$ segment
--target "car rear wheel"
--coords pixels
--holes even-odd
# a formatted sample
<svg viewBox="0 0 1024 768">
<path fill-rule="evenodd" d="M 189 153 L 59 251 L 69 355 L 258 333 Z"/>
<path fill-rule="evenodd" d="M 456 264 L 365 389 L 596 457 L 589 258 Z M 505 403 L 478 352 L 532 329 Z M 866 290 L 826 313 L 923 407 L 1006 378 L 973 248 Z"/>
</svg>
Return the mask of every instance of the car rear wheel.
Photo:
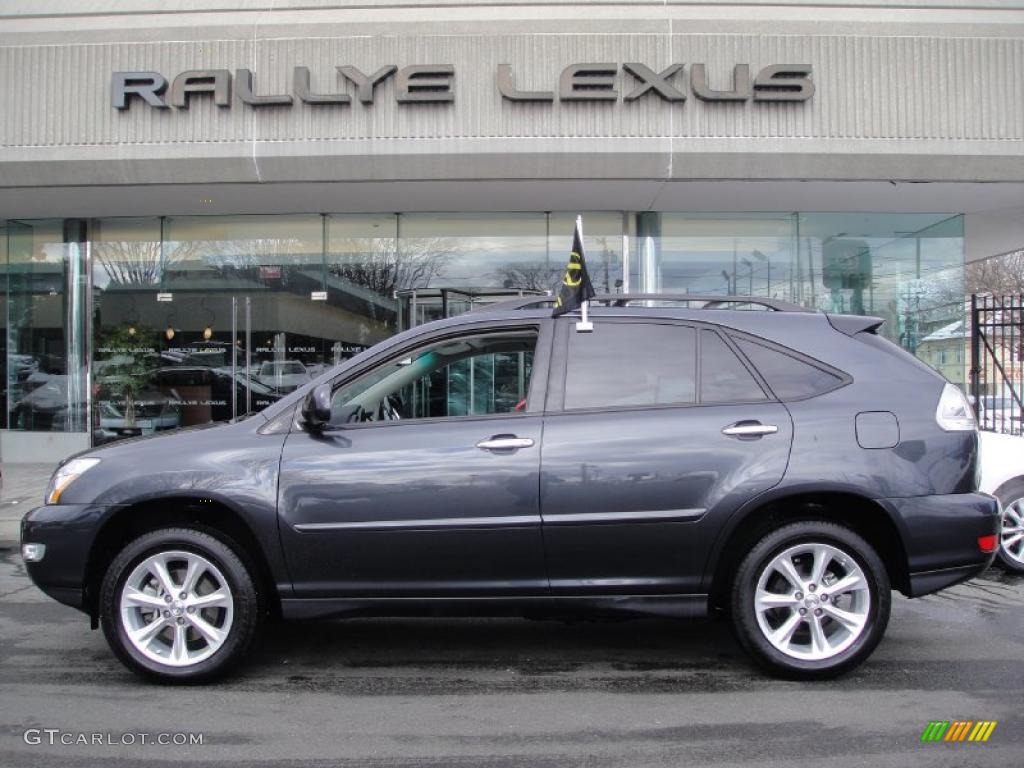
<svg viewBox="0 0 1024 768">
<path fill-rule="evenodd" d="M 228 543 L 207 532 L 190 528 L 172 528 L 151 532 L 127 544 L 109 566 L 101 587 L 100 616 L 106 640 L 120 660 L 139 674 L 166 682 L 203 682 L 221 674 L 242 657 L 256 631 L 260 610 L 252 573 Z"/>
<path fill-rule="evenodd" d="M 840 675 L 862 663 L 878 645 L 888 623 L 891 601 L 889 577 L 878 555 L 864 539 L 844 526 L 825 522 L 809 521 L 790 524 L 768 534 L 752 548 L 739 567 L 732 594 L 732 618 L 740 643 L 762 666 L 780 675 L 797 678 L 826 678 Z"/>
<path fill-rule="evenodd" d="M 1000 487 L 995 493 L 1002 505 L 1002 527 L 997 555 L 1000 562 L 1007 570 L 1024 574 L 1024 480 L 1016 479 Z"/>
</svg>

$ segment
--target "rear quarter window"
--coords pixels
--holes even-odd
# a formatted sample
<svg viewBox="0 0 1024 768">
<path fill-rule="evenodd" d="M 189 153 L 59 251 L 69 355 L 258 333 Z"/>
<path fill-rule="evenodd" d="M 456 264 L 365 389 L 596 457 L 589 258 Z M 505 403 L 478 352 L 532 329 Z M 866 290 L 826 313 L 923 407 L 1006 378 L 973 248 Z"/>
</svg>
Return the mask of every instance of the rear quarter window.
<svg viewBox="0 0 1024 768">
<path fill-rule="evenodd" d="M 738 348 L 760 374 L 778 399 L 783 400 L 795 400 L 804 399 L 827 393 L 844 385 L 848 379 L 841 373 L 822 364 L 813 363 L 795 353 L 791 354 L 781 349 L 740 336 L 730 335 Z"/>
</svg>

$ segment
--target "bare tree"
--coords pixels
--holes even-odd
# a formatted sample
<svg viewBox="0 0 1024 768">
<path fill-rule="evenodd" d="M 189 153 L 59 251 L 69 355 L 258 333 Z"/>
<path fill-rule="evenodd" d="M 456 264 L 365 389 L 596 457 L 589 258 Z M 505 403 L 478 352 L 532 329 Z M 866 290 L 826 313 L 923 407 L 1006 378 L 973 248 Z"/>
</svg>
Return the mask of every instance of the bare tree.
<svg viewBox="0 0 1024 768">
<path fill-rule="evenodd" d="M 983 294 L 1004 295 L 1024 293 L 1024 249 L 1003 255 L 967 263 L 965 267 L 965 290 L 967 294 Z"/>
<path fill-rule="evenodd" d="M 340 261 L 335 255 L 328 267 L 329 273 L 347 280 L 389 298 L 398 290 L 427 287 L 434 279 L 443 275 L 447 261 L 460 252 L 456 240 L 452 238 L 432 237 L 428 238 L 403 238 L 399 249 L 394 238 L 356 238 L 332 242 L 338 252 L 350 255 Z"/>
</svg>

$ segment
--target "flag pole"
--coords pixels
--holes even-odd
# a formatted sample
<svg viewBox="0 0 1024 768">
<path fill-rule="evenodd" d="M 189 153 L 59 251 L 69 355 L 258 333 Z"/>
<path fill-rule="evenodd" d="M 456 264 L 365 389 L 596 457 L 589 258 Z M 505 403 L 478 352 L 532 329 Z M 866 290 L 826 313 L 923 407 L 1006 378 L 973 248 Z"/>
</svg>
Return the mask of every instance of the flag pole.
<svg viewBox="0 0 1024 768">
<path fill-rule="evenodd" d="M 589 298 L 581 302 L 581 320 L 576 323 L 576 331 L 579 333 L 586 333 L 593 332 L 593 323 L 589 321 L 588 313 L 589 307 Z M 581 246 L 583 245 L 582 220 L 582 216 L 578 215 L 576 219 L 576 226 Z"/>
</svg>

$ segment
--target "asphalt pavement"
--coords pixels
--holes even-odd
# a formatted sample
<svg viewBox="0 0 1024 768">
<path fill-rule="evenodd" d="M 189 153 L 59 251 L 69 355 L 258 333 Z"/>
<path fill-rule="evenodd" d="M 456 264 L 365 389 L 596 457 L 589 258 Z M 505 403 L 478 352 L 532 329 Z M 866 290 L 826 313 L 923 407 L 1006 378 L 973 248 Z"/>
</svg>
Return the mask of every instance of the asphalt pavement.
<svg viewBox="0 0 1024 768">
<path fill-rule="evenodd" d="M 771 679 L 749 664 L 723 621 L 567 622 L 506 619 L 368 619 L 266 626 L 242 669 L 217 685 L 176 688 L 141 682 L 113 659 L 100 632 L 90 632 L 86 617 L 45 597 L 28 580 L 14 542 L 0 533 L 0 766 L 133 768 L 137 766 L 341 766 L 345 768 L 630 766 L 793 766 L 812 759 L 816 766 L 1020 766 L 1024 745 L 1024 580 L 993 569 L 974 581 L 916 601 L 896 596 L 887 637 L 866 665 L 836 682 L 798 683 Z M 997 721 L 987 743 L 921 743 L 920 736 L 931 720 Z M 160 739 L 202 743 L 155 744 Z"/>
</svg>

